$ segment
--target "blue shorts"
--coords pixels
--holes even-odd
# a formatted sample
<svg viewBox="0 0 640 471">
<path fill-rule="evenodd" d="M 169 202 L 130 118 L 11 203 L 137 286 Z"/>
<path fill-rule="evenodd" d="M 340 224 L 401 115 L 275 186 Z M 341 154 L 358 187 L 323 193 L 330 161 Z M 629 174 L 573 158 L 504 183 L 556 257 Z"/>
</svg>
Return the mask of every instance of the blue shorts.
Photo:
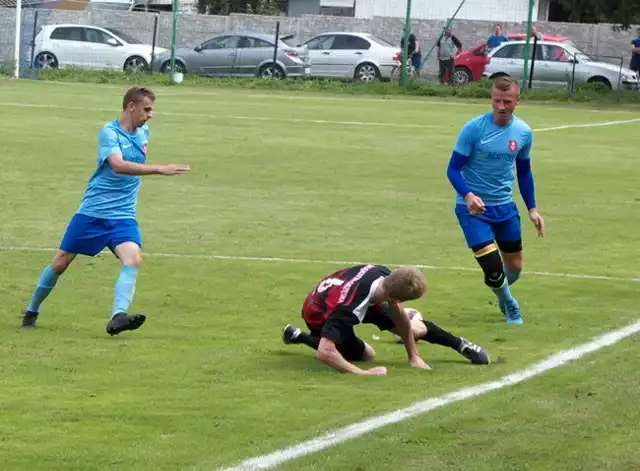
<svg viewBox="0 0 640 471">
<path fill-rule="evenodd" d="M 466 205 L 460 204 L 456 205 L 455 212 L 465 237 L 467 243 L 470 248 L 478 247 L 494 241 L 500 246 L 506 244 L 511 244 L 519 243 L 522 239 L 520 217 L 516 202 L 493 206 L 486 206 L 485 211 L 482 215 L 474 216 L 469 213 Z"/>
<path fill-rule="evenodd" d="M 66 252 L 94 257 L 105 248 L 109 248 L 113 252 L 116 247 L 125 242 L 133 242 L 142 247 L 141 234 L 136 219 L 101 219 L 75 213 L 69 224 L 60 245 L 60 249 Z"/>
</svg>

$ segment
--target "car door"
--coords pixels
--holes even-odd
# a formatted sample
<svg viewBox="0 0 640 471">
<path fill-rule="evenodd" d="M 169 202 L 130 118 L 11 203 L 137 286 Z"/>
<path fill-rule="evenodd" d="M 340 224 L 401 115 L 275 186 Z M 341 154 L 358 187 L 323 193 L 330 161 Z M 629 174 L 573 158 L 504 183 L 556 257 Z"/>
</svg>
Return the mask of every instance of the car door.
<svg viewBox="0 0 640 471">
<path fill-rule="evenodd" d="M 561 88 L 568 86 L 572 81 L 574 65 L 572 61 L 574 59 L 573 55 L 562 46 L 548 44 L 542 46 L 542 52 L 541 57 L 537 58 L 535 66 L 535 74 L 536 80 L 541 82 L 541 85 L 546 87 Z"/>
<path fill-rule="evenodd" d="M 189 66 L 201 74 L 212 76 L 225 76 L 234 75 L 237 71 L 236 65 L 237 49 L 236 47 L 240 37 L 233 35 L 225 35 L 208 40 L 195 50 L 195 54 L 189 57 Z"/>
<path fill-rule="evenodd" d="M 57 58 L 59 66 L 71 66 L 75 67 L 86 68 L 89 60 L 87 56 L 86 44 L 84 40 L 84 31 L 82 27 L 74 27 L 56 27 L 52 32 L 49 39 L 51 51 Z"/>
<path fill-rule="evenodd" d="M 315 77 L 330 77 L 335 76 L 333 73 L 332 50 L 331 48 L 336 36 L 327 34 L 318 36 L 306 42 L 305 44 L 308 50 L 311 67 L 311 72 L 310 76 Z"/>
<path fill-rule="evenodd" d="M 122 43 L 114 37 L 99 29 L 95 28 L 85 27 L 84 30 L 89 66 L 95 69 L 122 69 L 126 58 L 126 51 Z"/>
<path fill-rule="evenodd" d="M 255 76 L 259 64 L 266 60 L 273 60 L 275 46 L 267 41 L 257 38 L 249 36 L 241 36 L 237 43 L 236 74 L 243 76 Z"/>
<path fill-rule="evenodd" d="M 524 57 L 524 44 L 520 43 L 503 43 L 505 45 L 496 50 L 491 54 L 490 65 L 490 69 L 492 73 L 504 73 L 516 79 L 523 79 Z"/>
<path fill-rule="evenodd" d="M 355 68 L 368 53 L 371 48 L 371 43 L 364 38 L 354 35 L 341 34 L 337 35 L 331 46 L 331 55 L 334 71 L 336 76 L 350 78 L 354 76 Z"/>
</svg>

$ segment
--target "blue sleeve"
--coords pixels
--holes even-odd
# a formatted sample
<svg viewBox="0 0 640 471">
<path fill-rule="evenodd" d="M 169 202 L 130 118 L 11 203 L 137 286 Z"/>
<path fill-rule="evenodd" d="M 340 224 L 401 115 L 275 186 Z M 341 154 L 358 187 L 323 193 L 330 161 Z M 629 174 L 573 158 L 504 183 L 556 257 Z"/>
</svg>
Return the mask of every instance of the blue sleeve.
<svg viewBox="0 0 640 471">
<path fill-rule="evenodd" d="M 518 154 L 516 158 L 516 170 L 519 189 L 522 197 L 528 209 L 536 208 L 535 190 L 534 179 L 531 164 L 532 133 L 530 131 L 529 134 L 528 141 Z"/>
<path fill-rule="evenodd" d="M 468 157 L 455 151 L 454 150 L 447 169 L 447 177 L 454 188 L 459 195 L 464 198 L 470 191 L 464 180 L 461 170 L 468 163 L 469 159 Z"/>
<path fill-rule="evenodd" d="M 457 193 L 463 197 L 471 191 L 466 184 L 461 171 L 464 166 L 469 162 L 469 158 L 473 152 L 475 128 L 473 124 L 467 123 L 460 132 L 452 155 L 447 170 L 447 177 Z"/>
<path fill-rule="evenodd" d="M 101 130 L 99 137 L 99 153 L 98 151 L 99 163 L 101 164 L 110 156 L 115 154 L 122 155 L 122 151 L 121 150 L 117 133 L 111 128 L 106 127 Z"/>
</svg>

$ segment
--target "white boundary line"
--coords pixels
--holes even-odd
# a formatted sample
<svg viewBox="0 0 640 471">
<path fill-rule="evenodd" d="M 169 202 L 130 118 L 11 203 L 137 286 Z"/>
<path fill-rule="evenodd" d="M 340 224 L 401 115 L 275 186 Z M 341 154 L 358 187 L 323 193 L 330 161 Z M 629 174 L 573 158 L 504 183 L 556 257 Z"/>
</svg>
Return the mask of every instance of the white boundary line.
<svg viewBox="0 0 640 471">
<path fill-rule="evenodd" d="M 320 124 L 377 127 L 414 128 L 444 128 L 447 126 L 432 125 L 373 122 L 349 121 L 338 121 L 314 119 L 290 118 L 284 118 L 253 116 L 246 116 L 219 114 L 209 114 L 193 113 L 171 112 L 164 111 L 156 113 L 159 115 L 208 118 L 226 120 L 268 121 L 273 122 L 300 123 Z M 116 109 L 80 107 L 51 104 L 34 104 L 10 102 L 0 102 L 0 106 L 14 107 L 35 108 L 64 109 L 71 110 L 86 111 L 117 112 Z"/>
<path fill-rule="evenodd" d="M 380 428 L 414 418 L 433 410 L 457 402 L 469 399 L 496 390 L 517 384 L 581 358 L 585 355 L 614 344 L 640 331 L 640 320 L 635 323 L 623 328 L 603 334 L 591 341 L 574 348 L 553 354 L 545 360 L 531 365 L 523 370 L 510 374 L 498 380 L 464 388 L 443 396 L 427 399 L 390 413 L 352 424 L 307 441 L 296 444 L 269 454 L 248 459 L 230 468 L 225 468 L 225 471 L 242 471 L 271 469 L 285 462 L 315 453 L 374 431 Z"/>
<path fill-rule="evenodd" d="M 158 112 L 159 115 L 208 118 L 217 119 L 222 119 L 256 121 L 321 124 L 354 126 L 369 127 L 382 127 L 432 129 L 436 128 L 443 129 L 450 128 L 450 126 L 394 123 L 374 122 L 348 121 L 317 120 L 313 119 L 283 118 L 213 114 L 188 113 L 174 112 Z M 35 108 L 62 109 L 84 111 L 116 112 L 115 110 L 107 108 L 98 108 L 80 107 L 50 104 L 29 104 L 13 102 L 0 102 L 0 106 Z M 633 119 L 594 123 L 589 123 L 565 125 L 535 129 L 534 132 L 544 132 L 576 128 L 600 127 L 639 122 L 640 118 Z"/>
<path fill-rule="evenodd" d="M 271 257 L 240 256 L 213 254 L 191 254 L 163 253 L 154 252 L 143 254 L 148 257 L 177 258 L 208 260 L 220 260 L 243 261 L 312 264 L 337 265 L 345 266 L 365 264 L 370 262 L 354 261 L 301 259 L 293 258 Z M 531 271 L 526 271 L 525 274 L 535 276 L 593 280 L 615 281 L 626 282 L 640 282 L 640 277 L 632 277 L 628 278 L 602 275 L 577 274 Z M 413 266 L 417 268 L 433 270 L 450 271 L 461 271 L 480 272 L 481 268 L 474 268 L 458 266 L 442 266 L 423 264 L 404 264 L 375 262 L 390 267 Z M 17 246 L 0 246 L 0 251 L 19 252 L 55 252 L 55 248 Z M 102 254 L 108 254 L 111 252 L 104 250 Z"/>
<path fill-rule="evenodd" d="M 421 96 L 398 95 L 391 95 L 379 98 L 369 95 L 350 95 L 332 94 L 328 96 L 322 93 L 299 90 L 273 90 L 271 94 L 267 94 L 264 90 L 256 89 L 241 89 L 211 86 L 219 91 L 204 90 L 193 87 L 185 87 L 178 90 L 174 87 L 164 86 L 157 86 L 153 88 L 164 96 L 211 96 L 226 97 L 230 95 L 235 97 L 263 99 L 337 101 L 401 103 L 413 106 L 417 104 L 471 107 L 487 107 L 486 100 L 474 101 L 480 99 L 468 98 L 463 99 L 454 97 L 451 101 L 444 100 L 428 100 Z M 553 106 L 544 102 L 530 102 L 521 104 L 518 108 L 533 109 L 543 109 L 572 112 L 581 111 L 596 113 L 627 114 L 637 114 L 636 110 L 623 110 L 611 108 L 590 109 L 579 106 Z M 39 81 L 23 81 L 18 82 L 12 81 L 7 84 L 21 86 L 25 84 L 42 84 L 94 88 L 98 87 L 123 91 L 127 89 L 127 84 L 119 85 L 112 85 L 83 82 Z"/>
</svg>

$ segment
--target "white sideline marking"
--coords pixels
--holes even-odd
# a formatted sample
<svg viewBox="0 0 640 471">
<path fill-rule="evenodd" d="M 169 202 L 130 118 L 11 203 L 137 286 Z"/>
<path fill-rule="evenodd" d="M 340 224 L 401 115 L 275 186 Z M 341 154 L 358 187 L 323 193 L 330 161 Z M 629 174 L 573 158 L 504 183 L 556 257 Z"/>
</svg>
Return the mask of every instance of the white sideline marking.
<svg viewBox="0 0 640 471">
<path fill-rule="evenodd" d="M 347 101 L 374 102 L 388 102 L 408 104 L 412 106 L 416 104 L 438 105 L 472 107 L 486 107 L 486 102 L 475 102 L 473 98 L 468 98 L 463 101 L 427 100 L 420 96 L 395 95 L 384 98 L 376 98 L 371 96 L 361 95 L 352 96 L 348 95 L 330 96 L 299 90 L 281 90 L 271 94 L 261 93 L 255 93 L 258 89 L 231 89 L 219 88 L 220 91 L 182 88 L 179 92 L 174 88 L 170 88 L 166 86 L 153 87 L 163 96 L 177 97 L 190 95 L 195 96 L 222 96 L 235 95 L 243 98 L 295 100 Z M 636 114 L 638 111 L 605 108 L 599 109 L 588 109 L 580 107 L 568 107 L 550 106 L 544 103 L 525 103 L 520 105 L 520 108 L 526 108 L 543 109 L 563 111 L 586 111 L 596 113 L 627 114 Z M 26 83 L 33 84 L 42 83 L 65 86 L 115 89 L 125 91 L 126 85 L 113 85 L 77 82 L 65 82 L 49 80 L 40 81 L 22 81 L 22 84 Z"/>
<path fill-rule="evenodd" d="M 402 128 L 441 128 L 439 129 L 451 128 L 451 126 L 412 124 L 375 122 L 318 120 L 312 119 L 282 118 L 251 116 L 222 115 L 210 114 L 190 113 L 172 112 L 162 112 L 157 115 L 211 118 L 240 120 L 300 123 L 323 124 L 337 125 L 389 127 Z M 65 109 L 83 111 L 91 111 L 116 112 L 115 110 L 104 108 L 99 108 L 79 107 L 51 104 L 30 104 L 10 102 L 0 102 L 0 106 L 26 107 L 33 108 Z M 544 132 L 575 128 L 579 128 L 598 127 L 632 123 L 640 121 L 640 118 L 633 119 L 595 123 L 589 123 L 565 125 L 535 129 L 532 131 L 539 132 Z"/>
<path fill-rule="evenodd" d="M 261 121 L 266 121 L 296 123 L 326 124 L 335 125 L 360 126 L 394 127 L 401 128 L 441 128 L 445 126 L 434 125 L 408 124 L 377 122 L 345 121 L 338 121 L 314 119 L 288 118 L 265 117 L 255 116 L 243 116 L 219 114 L 186 113 L 178 112 L 168 112 L 165 111 L 156 113 L 160 115 L 208 118 L 238 120 Z M 51 104 L 31 104 L 8 102 L 0 102 L 0 106 L 24 107 L 33 108 L 65 109 L 83 111 L 99 111 L 116 113 L 115 109 L 80 107 Z"/>
<path fill-rule="evenodd" d="M 223 260 L 269 262 L 312 264 L 339 265 L 345 266 L 365 264 L 370 262 L 337 260 L 322 260 L 270 257 L 240 256 L 212 254 L 186 254 L 153 252 L 155 253 L 145 253 L 144 256 L 171 258 L 179 258 L 209 260 Z M 526 275 L 592 280 L 599 280 L 629 282 L 640 282 L 640 277 L 634 277 L 628 278 L 603 275 L 576 274 L 532 271 L 526 271 Z M 474 268 L 458 266 L 440 266 L 424 264 L 406 264 L 388 263 L 376 262 L 389 267 L 413 266 L 417 268 L 435 270 L 458 271 L 465 271 L 480 272 L 481 268 Z M 46 252 L 55 252 L 55 248 L 15 246 L 0 246 L 0 251 Z M 109 254 L 109 250 L 104 250 L 102 254 Z"/>
<path fill-rule="evenodd" d="M 270 469 L 285 462 L 308 455 L 345 442 L 386 426 L 410 419 L 446 405 L 476 397 L 489 392 L 520 383 L 572 361 L 577 360 L 585 355 L 614 344 L 640 331 L 640 320 L 635 323 L 623 328 L 603 334 L 589 342 L 574 348 L 556 353 L 541 362 L 532 365 L 523 370 L 508 375 L 498 380 L 464 388 L 443 396 L 427 399 L 390 413 L 352 424 L 307 441 L 279 450 L 269 454 L 248 459 L 230 468 L 225 468 L 225 471 L 241 471 Z"/>
<path fill-rule="evenodd" d="M 594 127 L 611 126 L 615 125 L 632 123 L 636 122 L 640 122 L 640 118 L 636 118 L 634 119 L 613 121 L 598 123 L 577 124 L 573 125 L 567 125 L 537 129 L 533 130 L 537 132 L 542 132 L 559 130 L 577 128 Z"/>
</svg>

